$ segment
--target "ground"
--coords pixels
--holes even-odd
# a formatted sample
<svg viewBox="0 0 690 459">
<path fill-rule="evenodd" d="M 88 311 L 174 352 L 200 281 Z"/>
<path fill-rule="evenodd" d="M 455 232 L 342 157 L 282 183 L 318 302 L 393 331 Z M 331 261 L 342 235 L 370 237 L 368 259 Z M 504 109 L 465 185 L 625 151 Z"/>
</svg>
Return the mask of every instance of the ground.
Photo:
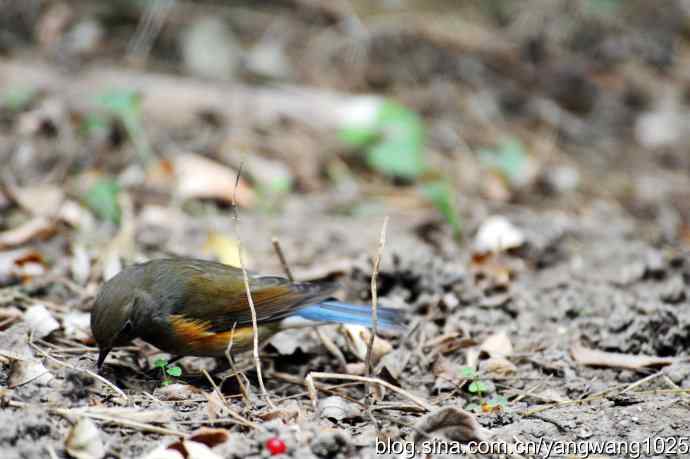
<svg viewBox="0 0 690 459">
<path fill-rule="evenodd" d="M 468 2 L 368 2 L 270 1 L 259 7 L 250 2 L 161 2 L 148 9 L 135 2 L 81 2 L 18 1 L 0 20 L 0 161 L 0 361 L 1 457 L 141 457 L 185 437 L 191 446 L 159 452 L 161 457 L 212 457 L 209 449 L 192 454 L 193 445 L 210 445 L 220 457 L 268 457 L 267 439 L 277 436 L 286 442 L 286 458 L 377 457 L 383 441 L 403 447 L 432 436 L 464 442 L 481 438 L 493 445 L 548 441 L 554 449 L 574 441 L 566 457 L 582 457 L 585 443 L 629 448 L 599 454 L 606 457 L 687 457 L 690 427 L 690 198 L 687 59 L 690 11 L 684 1 Z M 366 334 L 332 325 L 282 333 L 260 350 L 266 394 L 261 391 L 251 355 L 236 356 L 242 378 L 214 375 L 215 388 L 203 372 L 226 362 L 187 357 L 167 376 L 156 363 L 169 358 L 141 340 L 113 352 L 101 374 L 94 368 L 97 351 L 87 320 L 100 285 L 126 264 L 167 256 L 183 255 L 240 263 L 257 272 L 284 274 L 272 240 L 276 239 L 296 280 L 339 279 L 338 298 L 358 303 L 372 303 L 372 275 L 377 283 L 377 304 L 404 310 L 405 329 L 379 336 L 372 377 L 402 391 L 348 379 L 366 375 Z M 343 141 L 343 122 L 361 95 L 375 95 L 403 105 L 404 132 L 423 126 L 423 170 L 391 174 L 391 163 L 372 160 L 368 148 Z M 384 140 L 402 139 L 389 127 L 376 134 Z M 429 200 L 429 187 L 440 183 L 448 188 Z M 215 435 L 189 437 L 201 428 L 217 428 Z"/>
</svg>

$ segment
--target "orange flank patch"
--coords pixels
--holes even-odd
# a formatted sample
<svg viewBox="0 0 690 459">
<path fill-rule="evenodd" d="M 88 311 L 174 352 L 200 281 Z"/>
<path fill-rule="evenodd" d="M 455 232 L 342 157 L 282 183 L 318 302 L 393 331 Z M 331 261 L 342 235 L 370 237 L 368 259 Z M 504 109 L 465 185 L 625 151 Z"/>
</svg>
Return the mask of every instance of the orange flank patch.
<svg viewBox="0 0 690 459">
<path fill-rule="evenodd" d="M 195 353 L 213 355 L 217 354 L 222 355 L 225 351 L 230 341 L 232 340 L 234 348 L 242 349 L 251 344 L 253 335 L 251 327 L 241 327 L 234 330 L 215 333 L 209 330 L 211 324 L 207 321 L 186 318 L 181 315 L 170 315 L 170 322 L 178 338 Z"/>
</svg>

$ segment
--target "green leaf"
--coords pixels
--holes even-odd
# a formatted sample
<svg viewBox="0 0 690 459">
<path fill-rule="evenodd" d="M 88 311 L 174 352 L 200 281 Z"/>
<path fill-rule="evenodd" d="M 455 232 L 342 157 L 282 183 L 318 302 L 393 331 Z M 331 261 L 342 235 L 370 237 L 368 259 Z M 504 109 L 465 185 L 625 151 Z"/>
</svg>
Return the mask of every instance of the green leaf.
<svg viewBox="0 0 690 459">
<path fill-rule="evenodd" d="M 486 392 L 487 388 L 486 384 L 481 381 L 473 381 L 469 386 L 468 390 L 472 393 L 477 393 L 482 394 L 480 393 Z"/>
<path fill-rule="evenodd" d="M 418 114 L 395 102 L 387 101 L 381 105 L 375 118 L 370 125 L 363 125 L 345 126 L 340 130 L 339 135 L 345 142 L 355 147 L 363 149 L 369 166 L 375 170 L 389 176 L 413 179 L 424 173 L 427 169 L 424 156 L 424 127 Z"/>
<path fill-rule="evenodd" d="M 154 361 L 154 367 L 157 368 L 164 368 L 167 366 L 167 362 L 166 360 L 162 358 L 159 358 Z"/>
<path fill-rule="evenodd" d="M 518 139 L 512 138 L 502 140 L 496 149 L 483 149 L 479 151 L 479 160 L 486 166 L 495 169 L 510 181 L 511 183 L 516 184 L 521 182 L 525 175 L 528 162 L 528 156 L 523 145 Z"/>
<path fill-rule="evenodd" d="M 431 201 L 434 206 L 444 217 L 446 221 L 451 227 L 455 237 L 461 236 L 461 226 L 455 202 L 455 195 L 454 190 L 448 181 L 444 179 L 434 181 L 422 184 L 422 192 L 425 197 Z"/>
<path fill-rule="evenodd" d="M 119 224 L 121 216 L 121 210 L 118 201 L 118 195 L 120 191 L 119 185 L 113 180 L 108 178 L 104 178 L 95 183 L 88 191 L 85 197 L 86 205 L 100 218 L 111 222 L 115 224 Z"/>
<path fill-rule="evenodd" d="M 370 144 L 378 137 L 378 130 L 374 127 L 353 127 L 346 127 L 340 130 L 338 134 L 340 139 L 349 145 L 356 148 L 360 148 Z"/>
<path fill-rule="evenodd" d="M 476 372 L 472 367 L 466 366 L 461 368 L 460 369 L 460 373 L 464 379 L 471 379 L 475 377 L 476 376 Z"/>
<path fill-rule="evenodd" d="M 164 387 L 169 385 L 172 384 L 173 381 L 169 379 L 166 379 L 161 382 L 161 385 Z"/>
<path fill-rule="evenodd" d="M 168 366 L 166 370 L 167 374 L 171 375 L 172 376 L 177 377 L 181 376 L 182 372 L 182 369 L 178 366 Z"/>
</svg>

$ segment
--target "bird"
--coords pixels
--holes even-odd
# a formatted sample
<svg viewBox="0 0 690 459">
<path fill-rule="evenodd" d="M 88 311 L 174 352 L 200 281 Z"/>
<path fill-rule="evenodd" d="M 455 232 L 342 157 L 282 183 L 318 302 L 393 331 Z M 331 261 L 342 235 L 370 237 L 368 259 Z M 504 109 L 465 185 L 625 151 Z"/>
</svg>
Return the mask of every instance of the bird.
<svg viewBox="0 0 690 459">
<path fill-rule="evenodd" d="M 125 345 L 138 338 L 173 356 L 223 357 L 232 340 L 231 353 L 235 355 L 253 348 L 253 330 L 251 309 L 246 294 L 243 269 L 212 261 L 183 257 L 158 259 L 128 266 L 102 285 L 95 299 L 91 314 L 91 328 L 99 349 L 97 368 L 101 370 L 107 356 L 114 347 Z M 328 281 L 294 282 L 284 277 L 247 272 L 248 282 L 255 310 L 259 342 L 264 342 L 277 333 L 286 329 L 331 323 L 352 324 L 372 328 L 372 308 L 368 305 L 358 305 L 341 302 L 331 298 L 339 284 Z M 403 315 L 400 309 L 378 307 L 377 312 L 379 330 L 402 330 Z"/>
</svg>

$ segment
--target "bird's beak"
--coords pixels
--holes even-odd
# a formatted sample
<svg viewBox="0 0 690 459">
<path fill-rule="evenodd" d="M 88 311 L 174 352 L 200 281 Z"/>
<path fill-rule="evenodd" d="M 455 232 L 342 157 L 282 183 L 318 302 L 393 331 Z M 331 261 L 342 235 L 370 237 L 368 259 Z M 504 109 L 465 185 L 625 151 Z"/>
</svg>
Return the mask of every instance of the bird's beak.
<svg viewBox="0 0 690 459">
<path fill-rule="evenodd" d="M 99 350 L 99 354 L 97 363 L 97 367 L 99 371 L 100 371 L 107 356 L 111 350 L 112 349 L 106 348 L 102 348 Z"/>
</svg>

